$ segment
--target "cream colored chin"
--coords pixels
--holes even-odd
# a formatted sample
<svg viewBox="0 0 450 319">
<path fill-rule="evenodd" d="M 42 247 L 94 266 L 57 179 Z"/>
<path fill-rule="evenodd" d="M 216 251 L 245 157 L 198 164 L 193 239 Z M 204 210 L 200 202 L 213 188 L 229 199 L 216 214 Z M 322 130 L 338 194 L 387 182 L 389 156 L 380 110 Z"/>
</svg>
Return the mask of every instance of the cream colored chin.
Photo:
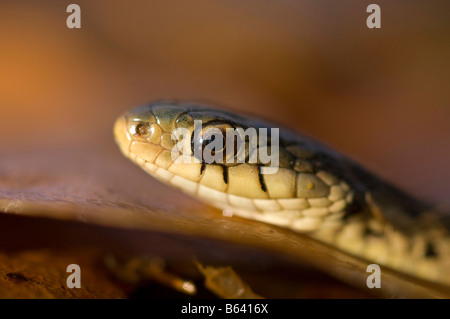
<svg viewBox="0 0 450 319">
<path fill-rule="evenodd" d="M 159 157 L 163 157 L 163 152 L 159 152 L 159 155 L 149 157 L 149 153 L 158 154 L 156 150 L 149 152 L 136 152 L 139 148 L 135 148 L 136 141 L 132 141 L 131 146 L 128 139 L 126 145 L 130 145 L 130 147 L 122 147 L 122 152 L 131 160 L 137 164 L 148 173 L 159 180 L 165 183 L 175 187 L 211 205 L 227 212 L 231 212 L 235 215 L 293 229 L 301 232 L 317 230 L 324 222 L 342 217 L 341 212 L 334 212 L 332 218 L 322 213 L 323 208 L 317 207 L 311 207 L 306 200 L 298 198 L 288 199 L 254 199 L 235 195 L 220 191 L 204 185 L 199 181 L 193 181 L 180 176 L 177 165 L 167 165 L 167 158 L 163 167 L 157 164 L 162 161 L 158 161 Z M 138 143 L 143 147 L 144 143 Z M 152 145 L 152 147 L 157 147 L 157 145 Z"/>
</svg>

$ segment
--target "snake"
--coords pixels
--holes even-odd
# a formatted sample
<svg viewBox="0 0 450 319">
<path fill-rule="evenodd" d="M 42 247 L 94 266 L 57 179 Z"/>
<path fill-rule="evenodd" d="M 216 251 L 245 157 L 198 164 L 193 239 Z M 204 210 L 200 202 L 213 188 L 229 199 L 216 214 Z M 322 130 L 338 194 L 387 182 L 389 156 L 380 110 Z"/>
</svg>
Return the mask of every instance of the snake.
<svg viewBox="0 0 450 319">
<path fill-rule="evenodd" d="M 131 109 L 119 117 L 114 124 L 114 138 L 122 154 L 159 181 L 174 187 L 205 203 L 221 210 L 225 216 L 237 216 L 273 225 L 306 235 L 335 249 L 417 278 L 450 287 L 450 255 L 449 216 L 429 204 L 410 195 L 380 178 L 341 153 L 304 134 L 253 116 L 235 113 L 212 106 L 178 101 L 154 101 Z M 236 146 L 227 144 L 226 133 L 228 129 L 245 131 L 254 128 L 258 137 L 254 141 L 241 135 L 244 147 L 243 161 L 236 161 L 237 153 Z M 198 156 L 197 150 L 211 149 L 212 138 L 205 137 L 211 128 L 223 137 L 223 148 L 211 150 L 225 160 L 212 162 Z M 272 162 L 257 160 L 250 161 L 249 143 L 257 151 L 271 151 L 277 155 L 276 172 L 264 173 L 264 169 L 274 166 Z M 173 149 L 181 151 L 180 144 L 184 147 L 182 154 L 192 161 L 178 161 L 173 156 Z M 178 128 L 187 133 L 179 140 L 173 135 Z M 272 131 L 276 127 L 278 134 L 267 134 L 264 140 L 261 132 Z M 195 123 L 201 123 L 200 130 L 196 130 Z"/>
</svg>

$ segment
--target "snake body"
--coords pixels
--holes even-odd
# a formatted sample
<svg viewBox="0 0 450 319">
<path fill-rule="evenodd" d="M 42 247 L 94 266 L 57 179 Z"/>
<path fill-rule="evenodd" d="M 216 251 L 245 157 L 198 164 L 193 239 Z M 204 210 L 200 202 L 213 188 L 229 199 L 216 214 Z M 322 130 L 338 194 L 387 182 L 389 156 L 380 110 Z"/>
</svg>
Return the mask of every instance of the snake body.
<svg viewBox="0 0 450 319">
<path fill-rule="evenodd" d="M 306 136 L 280 128 L 279 141 L 279 168 L 275 174 L 262 174 L 261 169 L 269 165 L 260 162 L 228 163 L 206 163 L 198 159 L 188 163 L 175 163 L 170 154 L 177 141 L 171 138 L 173 131 L 180 127 L 188 130 L 191 136 L 183 142 L 190 147 L 193 160 L 195 143 L 194 120 L 202 120 L 202 129 L 214 127 L 222 131 L 226 128 L 273 128 L 273 124 L 209 107 L 185 103 L 159 101 L 137 107 L 118 118 L 114 127 L 115 140 L 123 154 L 154 177 L 226 212 L 293 230 L 308 235 L 333 247 L 375 263 L 421 278 L 450 286 L 450 241 L 445 220 L 425 204 L 411 197 L 373 175 L 340 154 Z M 199 140 L 200 145 L 204 146 L 205 140 Z M 258 144 L 258 149 L 265 146 Z"/>
</svg>

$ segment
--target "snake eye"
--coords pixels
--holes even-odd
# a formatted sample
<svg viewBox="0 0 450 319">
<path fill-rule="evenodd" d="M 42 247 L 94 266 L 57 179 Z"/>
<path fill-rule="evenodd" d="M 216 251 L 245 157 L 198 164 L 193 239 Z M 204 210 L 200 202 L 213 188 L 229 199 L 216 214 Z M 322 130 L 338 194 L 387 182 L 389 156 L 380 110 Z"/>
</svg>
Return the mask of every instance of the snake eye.
<svg viewBox="0 0 450 319">
<path fill-rule="evenodd" d="M 204 154 L 206 149 L 213 156 L 217 153 L 224 153 L 226 146 L 226 131 L 220 129 L 215 127 L 211 128 L 211 127 L 204 130 L 203 129 L 202 150 Z"/>
<path fill-rule="evenodd" d="M 234 152 L 230 152 L 233 154 L 227 154 L 227 147 L 226 143 L 227 137 L 227 129 L 234 129 L 231 125 L 224 123 L 217 124 L 211 124 L 206 126 L 202 128 L 201 132 L 197 133 L 197 135 L 193 136 L 193 143 L 192 148 L 194 155 L 200 160 L 207 163 L 223 163 L 227 160 L 227 156 L 234 157 Z"/>
</svg>

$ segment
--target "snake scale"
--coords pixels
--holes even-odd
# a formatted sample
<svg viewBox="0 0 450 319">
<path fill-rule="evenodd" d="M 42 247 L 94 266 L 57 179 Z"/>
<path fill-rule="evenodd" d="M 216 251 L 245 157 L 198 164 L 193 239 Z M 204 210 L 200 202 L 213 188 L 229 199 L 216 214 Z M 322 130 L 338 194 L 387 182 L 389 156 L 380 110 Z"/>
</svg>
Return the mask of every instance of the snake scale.
<svg viewBox="0 0 450 319">
<path fill-rule="evenodd" d="M 364 259 L 422 279 L 450 286 L 450 243 L 448 217 L 438 213 L 426 204 L 408 195 L 380 179 L 337 152 L 302 134 L 279 128 L 279 157 L 278 170 L 272 174 L 261 174 L 261 168 L 266 167 L 271 163 L 252 162 L 236 163 L 232 162 L 208 163 L 199 159 L 190 163 L 177 163 L 172 159 L 171 152 L 177 141 L 172 138 L 172 132 L 178 128 L 186 128 L 191 135 L 185 141 L 191 152 L 190 156 L 195 157 L 194 141 L 207 148 L 207 140 L 194 134 L 194 121 L 202 120 L 202 132 L 209 128 L 215 128 L 225 133 L 225 128 L 272 128 L 276 126 L 267 122 L 206 106 L 170 101 L 156 101 L 133 109 L 118 118 L 114 126 L 115 139 L 122 153 L 152 176 L 193 196 L 206 203 L 226 212 L 300 232 L 342 251 Z M 257 148 L 264 147 L 257 143 Z"/>
</svg>

